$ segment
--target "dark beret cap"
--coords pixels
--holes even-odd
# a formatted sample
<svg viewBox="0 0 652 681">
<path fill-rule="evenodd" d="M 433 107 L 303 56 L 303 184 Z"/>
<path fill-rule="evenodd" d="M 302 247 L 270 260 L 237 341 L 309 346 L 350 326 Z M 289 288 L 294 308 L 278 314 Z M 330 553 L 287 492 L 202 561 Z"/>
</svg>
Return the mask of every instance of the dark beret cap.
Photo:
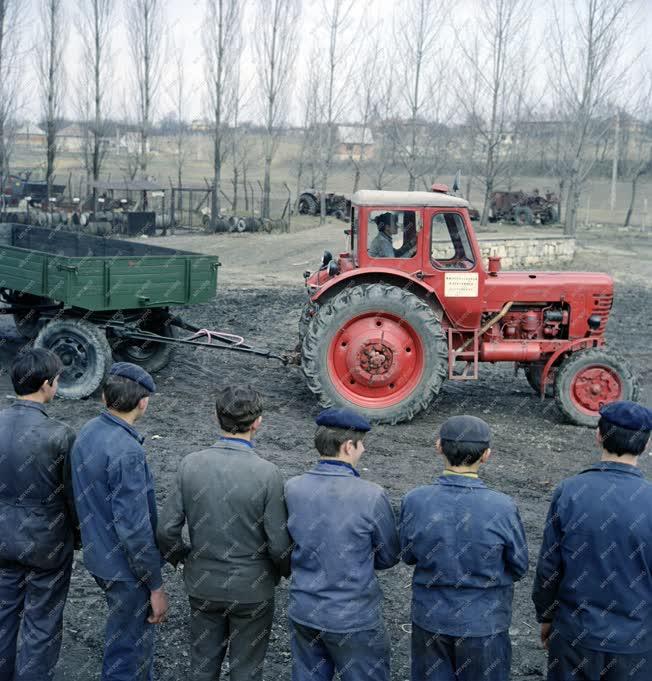
<svg viewBox="0 0 652 681">
<path fill-rule="evenodd" d="M 316 418 L 316 425 L 337 428 L 361 432 L 367 432 L 371 430 L 371 424 L 362 416 L 351 409 L 343 408 L 329 408 L 322 411 Z"/>
<path fill-rule="evenodd" d="M 151 375 L 144 369 L 136 364 L 125 362 L 117 362 L 112 365 L 109 374 L 123 377 L 134 381 L 143 387 L 151 393 L 156 392 L 156 385 Z"/>
<path fill-rule="evenodd" d="M 451 417 L 444 422 L 441 427 L 439 436 L 441 440 L 470 443 L 489 444 L 491 437 L 491 432 L 488 424 L 483 420 L 477 417 L 468 415 L 460 415 Z"/>
<path fill-rule="evenodd" d="M 636 431 L 648 431 L 652 430 L 652 410 L 634 402 L 630 401 L 617 401 L 608 404 L 601 407 L 599 412 L 602 418 L 614 425 Z"/>
</svg>

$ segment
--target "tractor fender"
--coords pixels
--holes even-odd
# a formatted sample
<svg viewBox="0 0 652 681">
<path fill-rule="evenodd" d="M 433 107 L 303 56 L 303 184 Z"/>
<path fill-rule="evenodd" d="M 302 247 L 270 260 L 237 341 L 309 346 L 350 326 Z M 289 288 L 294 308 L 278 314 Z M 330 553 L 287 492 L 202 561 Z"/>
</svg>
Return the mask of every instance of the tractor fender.
<svg viewBox="0 0 652 681">
<path fill-rule="evenodd" d="M 540 395 L 541 399 L 545 399 L 545 392 L 548 375 L 553 366 L 559 357 L 569 352 L 573 352 L 592 347 L 602 347 L 605 343 L 604 337 L 594 337 L 592 338 L 578 338 L 570 341 L 562 347 L 556 350 L 553 354 L 548 357 L 541 373 L 540 384 Z"/>
<path fill-rule="evenodd" d="M 312 302 L 321 305 L 347 287 L 381 282 L 398 286 L 414 294 L 435 310 L 437 317 L 440 321 L 444 315 L 444 309 L 434 289 L 423 280 L 419 278 L 420 271 L 408 274 L 398 272 L 394 269 L 378 267 L 368 267 L 363 270 L 354 269 L 340 274 L 333 277 L 323 284 L 310 298 Z"/>
</svg>

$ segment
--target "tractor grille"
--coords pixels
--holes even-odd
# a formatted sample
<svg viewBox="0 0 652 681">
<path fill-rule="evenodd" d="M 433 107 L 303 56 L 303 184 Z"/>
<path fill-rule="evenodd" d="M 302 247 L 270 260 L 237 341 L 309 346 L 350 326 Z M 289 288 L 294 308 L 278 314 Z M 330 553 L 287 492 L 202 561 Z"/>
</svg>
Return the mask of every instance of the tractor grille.
<svg viewBox="0 0 652 681">
<path fill-rule="evenodd" d="M 609 315 L 613 302 L 613 295 L 609 294 L 593 294 L 593 306 L 591 314 L 599 314 L 602 320 L 599 327 L 591 332 L 594 335 L 603 335 L 605 330 Z"/>
</svg>

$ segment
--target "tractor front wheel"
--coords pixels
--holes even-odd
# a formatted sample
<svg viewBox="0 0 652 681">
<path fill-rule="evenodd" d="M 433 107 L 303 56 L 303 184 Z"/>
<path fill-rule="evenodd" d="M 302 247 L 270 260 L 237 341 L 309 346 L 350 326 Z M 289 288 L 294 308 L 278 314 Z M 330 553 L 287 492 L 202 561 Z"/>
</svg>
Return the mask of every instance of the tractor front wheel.
<svg viewBox="0 0 652 681">
<path fill-rule="evenodd" d="M 554 386 L 556 402 L 559 408 L 569 421 L 578 425 L 592 427 L 597 425 L 599 418 L 599 409 L 605 404 L 620 400 L 637 400 L 638 384 L 635 376 L 628 364 L 623 360 L 601 349 L 592 348 L 573 353 L 562 362 L 556 374 Z"/>
<path fill-rule="evenodd" d="M 357 286 L 344 290 L 319 308 L 306 330 L 302 346 L 302 366 L 310 389 L 318 396 L 323 406 L 344 406 L 357 410 L 376 423 L 396 423 L 410 420 L 418 413 L 427 408 L 440 389 L 447 372 L 447 348 L 440 323 L 433 309 L 415 295 L 395 286 L 378 283 Z"/>
<path fill-rule="evenodd" d="M 539 397 L 541 393 L 541 377 L 544 365 L 544 363 L 536 362 L 527 365 L 524 370 L 526 378 L 529 384 Z M 554 398 L 554 378 L 556 367 L 552 367 L 549 373 L 546 382 L 545 397 Z"/>
</svg>

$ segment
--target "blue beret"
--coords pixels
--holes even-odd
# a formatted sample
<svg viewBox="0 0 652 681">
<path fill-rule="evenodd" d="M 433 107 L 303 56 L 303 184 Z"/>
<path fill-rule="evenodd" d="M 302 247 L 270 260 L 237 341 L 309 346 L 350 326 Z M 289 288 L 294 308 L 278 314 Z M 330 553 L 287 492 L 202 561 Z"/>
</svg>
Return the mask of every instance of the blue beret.
<svg viewBox="0 0 652 681">
<path fill-rule="evenodd" d="M 316 418 L 316 425 L 337 428 L 361 432 L 367 432 L 371 430 L 371 424 L 362 416 L 351 409 L 343 408 L 329 408 L 322 411 Z"/>
<path fill-rule="evenodd" d="M 123 377 L 134 381 L 152 393 L 156 392 L 156 385 L 151 375 L 144 369 L 136 364 L 125 362 L 117 362 L 112 365 L 109 374 Z"/>
<path fill-rule="evenodd" d="M 489 426 L 485 421 L 477 417 L 468 415 L 460 415 L 451 417 L 444 422 L 441 427 L 439 436 L 441 440 L 469 443 L 486 444 L 490 444 L 491 432 Z"/>
<path fill-rule="evenodd" d="M 603 406 L 599 410 L 600 416 L 611 424 L 636 431 L 648 431 L 652 430 L 652 410 L 634 402 L 630 401 L 616 401 Z"/>
</svg>

